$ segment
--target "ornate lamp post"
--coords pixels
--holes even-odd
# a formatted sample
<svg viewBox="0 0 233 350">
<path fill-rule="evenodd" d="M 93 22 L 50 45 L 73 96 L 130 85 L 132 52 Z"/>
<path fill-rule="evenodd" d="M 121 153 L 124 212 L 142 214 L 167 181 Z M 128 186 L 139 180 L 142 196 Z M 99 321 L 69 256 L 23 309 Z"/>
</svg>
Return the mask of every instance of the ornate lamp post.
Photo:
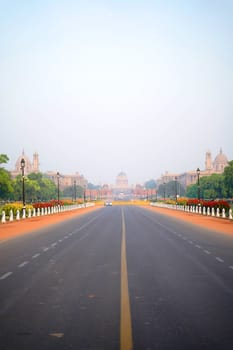
<svg viewBox="0 0 233 350">
<path fill-rule="evenodd" d="M 177 205 L 177 177 L 175 177 L 175 199 Z"/>
<path fill-rule="evenodd" d="M 86 185 L 84 185 L 83 199 L 84 203 L 84 208 L 86 205 Z"/>
<path fill-rule="evenodd" d="M 22 194 L 23 208 L 25 208 L 25 177 L 24 173 L 25 165 L 25 161 L 23 157 L 21 160 L 21 164 L 20 162 L 21 166 L 22 176 Z"/>
<path fill-rule="evenodd" d="M 57 197 L 58 203 L 59 205 L 60 197 L 60 174 L 61 173 L 57 172 Z"/>
<path fill-rule="evenodd" d="M 197 175 L 197 191 L 198 201 L 200 201 L 200 170 L 198 167 L 196 171 Z"/>
<path fill-rule="evenodd" d="M 76 203 L 76 180 L 74 180 L 74 200 Z"/>
</svg>

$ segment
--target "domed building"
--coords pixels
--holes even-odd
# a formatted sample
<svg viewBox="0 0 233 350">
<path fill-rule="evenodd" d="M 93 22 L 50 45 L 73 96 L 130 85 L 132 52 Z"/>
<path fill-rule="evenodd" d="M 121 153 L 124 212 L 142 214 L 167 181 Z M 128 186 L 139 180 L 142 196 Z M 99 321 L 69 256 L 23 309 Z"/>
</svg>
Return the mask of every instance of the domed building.
<svg viewBox="0 0 233 350">
<path fill-rule="evenodd" d="M 115 188 L 120 189 L 128 189 L 128 179 L 125 173 L 124 172 L 120 172 L 117 177 L 116 180 L 116 184 Z"/>
<path fill-rule="evenodd" d="M 222 151 L 222 149 L 220 149 L 220 152 L 216 157 L 213 163 L 213 172 L 216 173 L 223 173 L 224 169 L 227 165 L 228 164 L 228 160 L 226 156 Z"/>
<path fill-rule="evenodd" d="M 132 196 L 132 188 L 129 186 L 128 181 L 127 175 L 122 171 L 117 175 L 116 180 L 116 182 L 114 187 L 113 190 L 114 199 L 119 200 L 129 200 Z"/>
<path fill-rule="evenodd" d="M 221 174 L 224 172 L 224 168 L 228 165 L 228 160 L 226 156 L 222 151 L 222 149 L 221 148 L 219 153 L 215 158 L 213 162 L 212 160 L 212 156 L 210 151 L 207 151 L 205 157 L 205 168 L 206 169 L 200 170 L 200 177 L 205 176 L 209 176 L 213 174 Z M 157 180 L 157 186 L 158 186 L 162 184 L 167 183 L 170 181 L 178 181 L 185 188 L 188 186 L 197 182 L 197 169 L 179 174 L 168 173 L 168 172 L 161 176 L 161 178 Z"/>
<path fill-rule="evenodd" d="M 20 174 L 22 173 L 21 166 L 21 162 L 23 158 L 25 162 L 25 166 L 24 171 L 25 175 L 32 173 L 37 173 L 40 171 L 39 168 L 39 157 L 38 153 L 34 153 L 32 163 L 30 160 L 28 156 L 23 151 L 21 155 L 18 158 L 15 165 L 15 168 L 11 173 L 12 176 L 15 177 Z"/>
</svg>

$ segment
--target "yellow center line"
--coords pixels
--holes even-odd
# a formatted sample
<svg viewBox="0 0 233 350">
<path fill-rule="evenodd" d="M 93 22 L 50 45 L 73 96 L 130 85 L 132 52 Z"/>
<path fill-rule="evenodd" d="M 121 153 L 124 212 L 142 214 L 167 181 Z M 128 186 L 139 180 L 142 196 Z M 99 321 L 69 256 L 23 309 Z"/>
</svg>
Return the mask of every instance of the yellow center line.
<svg viewBox="0 0 233 350">
<path fill-rule="evenodd" d="M 133 350 L 132 329 L 131 321 L 130 302 L 129 298 L 128 279 L 127 269 L 126 248 L 126 235 L 125 220 L 123 208 L 122 209 L 122 231 L 121 254 L 121 303 L 120 326 L 120 350 Z"/>
</svg>

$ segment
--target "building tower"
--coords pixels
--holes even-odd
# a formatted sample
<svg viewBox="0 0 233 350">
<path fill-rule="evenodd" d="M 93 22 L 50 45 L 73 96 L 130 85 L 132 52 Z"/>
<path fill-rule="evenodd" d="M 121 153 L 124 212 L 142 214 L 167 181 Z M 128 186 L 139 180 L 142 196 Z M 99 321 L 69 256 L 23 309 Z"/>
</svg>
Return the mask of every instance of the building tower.
<svg viewBox="0 0 233 350">
<path fill-rule="evenodd" d="M 205 170 L 210 173 L 211 173 L 213 166 L 212 164 L 211 153 L 210 151 L 207 151 L 206 154 L 205 166 Z"/>
<path fill-rule="evenodd" d="M 32 168 L 33 172 L 38 173 L 39 171 L 39 156 L 37 152 L 36 151 L 33 155 L 33 161 Z"/>
</svg>

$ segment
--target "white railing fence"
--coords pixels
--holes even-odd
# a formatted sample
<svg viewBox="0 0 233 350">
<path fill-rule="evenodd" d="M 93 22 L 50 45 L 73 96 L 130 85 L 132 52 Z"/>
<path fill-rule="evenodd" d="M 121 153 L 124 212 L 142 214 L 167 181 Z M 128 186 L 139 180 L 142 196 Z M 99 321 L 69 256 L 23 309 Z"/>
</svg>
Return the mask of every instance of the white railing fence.
<svg viewBox="0 0 233 350">
<path fill-rule="evenodd" d="M 200 206 L 190 206 L 180 205 L 168 204 L 160 202 L 151 202 L 150 205 L 152 206 L 177 210 L 194 213 L 201 215 L 211 216 L 213 217 L 226 218 L 232 220 L 233 216 L 232 209 L 229 209 L 229 211 L 227 211 L 223 208 L 221 211 L 218 207 L 215 211 L 215 208 L 204 207 Z"/>
<path fill-rule="evenodd" d="M 40 208 L 34 209 L 36 208 L 30 209 L 31 208 L 27 209 L 29 210 L 23 209 L 21 214 L 19 209 L 18 209 L 15 216 L 13 215 L 13 211 L 11 208 L 9 215 L 10 216 L 7 216 L 5 211 L 3 210 L 1 214 L 1 223 L 12 222 L 15 220 L 19 221 L 20 220 L 25 219 L 29 219 L 35 217 L 50 215 L 74 210 L 84 208 L 91 207 L 95 205 L 96 204 L 92 203 L 86 202 L 88 203 L 76 205 L 78 204 L 73 205 L 61 206 L 60 205 L 53 207 Z"/>
</svg>

